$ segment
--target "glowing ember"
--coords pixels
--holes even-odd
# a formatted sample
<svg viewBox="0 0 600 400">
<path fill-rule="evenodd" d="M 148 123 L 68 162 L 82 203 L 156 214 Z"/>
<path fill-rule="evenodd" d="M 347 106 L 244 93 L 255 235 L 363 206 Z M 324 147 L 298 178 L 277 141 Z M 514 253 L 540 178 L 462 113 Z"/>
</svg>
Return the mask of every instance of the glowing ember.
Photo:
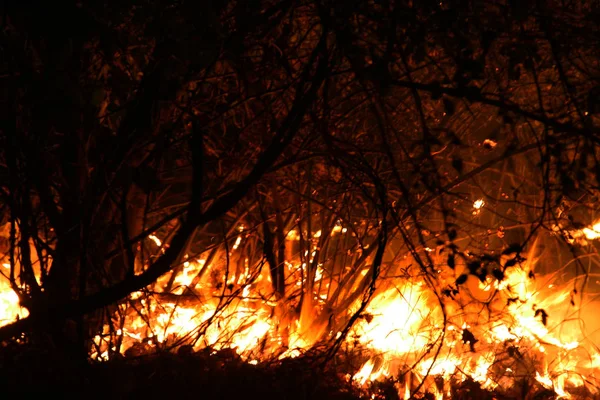
<svg viewBox="0 0 600 400">
<path fill-rule="evenodd" d="M 473 208 L 477 210 L 481 209 L 485 204 L 485 203 L 483 199 L 479 199 L 475 201 L 473 205 Z"/>
<path fill-rule="evenodd" d="M 496 147 L 498 143 L 496 141 L 489 139 L 485 139 L 483 142 L 483 146 L 491 149 Z"/>
<path fill-rule="evenodd" d="M 162 245 L 162 241 L 157 237 L 154 235 L 149 235 L 148 238 L 153 241 L 156 245 L 156 246 L 160 246 Z"/>
<path fill-rule="evenodd" d="M 485 204 L 484 200 L 482 199 L 477 199 L 473 204 L 473 215 L 478 215 Z"/>
</svg>

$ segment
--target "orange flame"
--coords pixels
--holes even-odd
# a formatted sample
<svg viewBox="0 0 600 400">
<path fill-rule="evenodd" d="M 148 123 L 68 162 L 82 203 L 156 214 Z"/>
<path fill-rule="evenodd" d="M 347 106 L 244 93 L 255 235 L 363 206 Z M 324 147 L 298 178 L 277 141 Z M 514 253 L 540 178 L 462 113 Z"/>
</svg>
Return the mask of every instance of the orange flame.
<svg viewBox="0 0 600 400">
<path fill-rule="evenodd" d="M 579 325 L 581 320 L 595 321 L 595 309 L 600 303 L 595 298 L 584 298 L 576 307 L 571 303 L 574 281 L 559 285 L 553 276 L 530 278 L 533 262 L 506 268 L 504 279 L 480 278 L 469 274 L 459 291 L 449 294 L 435 289 L 455 282 L 461 267 L 456 265 L 456 271 L 441 267 L 434 286 L 415 270 L 405 266 L 406 278 L 382 278 L 379 288 L 346 339 L 349 348 L 360 350 L 368 356 L 351 380 L 358 386 L 395 376 L 408 367 L 415 381 L 426 381 L 424 388 L 438 399 L 450 397 L 449 382 L 473 379 L 484 388 L 511 387 L 522 374 L 528 374 L 540 384 L 562 398 L 573 397 L 573 389 L 584 386 L 592 393 L 598 393 L 598 371 L 600 367 L 599 330 L 586 330 Z M 261 264 L 252 266 L 247 258 L 230 270 L 215 260 L 185 258 L 181 267 L 162 277 L 149 290 L 132 293 L 127 304 L 121 305 L 119 326 L 107 324 L 93 340 L 92 358 L 107 360 L 114 352 L 127 353 L 141 347 L 191 345 L 196 349 L 209 348 L 213 350 L 232 349 L 243 359 L 254 364 L 266 359 L 298 356 L 321 339 L 340 336 L 334 319 L 326 319 L 330 297 L 337 287 L 333 274 L 314 262 L 317 247 L 300 260 L 286 260 L 286 285 L 298 291 L 312 290 L 312 295 L 306 295 L 301 306 L 291 298 L 278 298 L 273 292 L 269 269 Z M 5 324 L 27 315 L 4 273 L 0 280 L 1 323 Z M 415 387 L 405 383 L 397 386 L 400 398 L 410 398 Z M 308 287 L 305 270 L 315 264 L 312 287 Z M 241 227 L 231 252 L 239 251 L 243 239 Z M 347 309 L 348 317 L 358 310 L 361 300 L 355 300 Z M 152 235 L 148 238 L 160 249 L 164 245 L 158 237 Z M 478 212 L 484 205 L 483 200 L 477 200 L 472 207 Z M 345 234 L 346 230 L 337 225 L 330 234 Z M 286 240 L 297 241 L 297 233 L 289 233 Z M 320 229 L 311 236 L 317 241 L 323 234 Z M 434 382 L 434 378 L 443 379 L 443 388 Z M 590 233 L 583 229 L 581 234 L 592 240 Z M 118 346 L 112 338 L 121 336 Z M 1 268 L 7 271 L 11 265 L 3 264 Z"/>
</svg>

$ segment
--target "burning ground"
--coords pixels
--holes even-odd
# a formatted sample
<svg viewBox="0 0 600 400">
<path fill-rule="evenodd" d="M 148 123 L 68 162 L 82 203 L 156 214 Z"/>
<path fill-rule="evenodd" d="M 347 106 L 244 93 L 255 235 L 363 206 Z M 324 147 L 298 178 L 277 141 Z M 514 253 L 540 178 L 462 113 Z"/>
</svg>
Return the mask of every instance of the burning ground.
<svg viewBox="0 0 600 400">
<path fill-rule="evenodd" d="M 237 263 L 243 267 L 230 271 L 222 262 L 236 258 L 251 235 L 242 228 L 233 239 L 229 254 L 212 253 L 211 259 L 189 257 L 175 270 L 144 290 L 134 293 L 114 310 L 110 320 L 94 338 L 89 350 L 91 359 L 112 365 L 113 371 L 97 366 L 89 368 L 111 382 L 114 391 L 123 386 L 136 393 L 142 385 L 150 390 L 191 390 L 177 382 L 202 378 L 200 385 L 224 394 L 226 382 L 233 380 L 245 387 L 255 380 L 262 383 L 243 390 L 262 390 L 269 393 L 300 390 L 293 385 L 312 386 L 324 381 L 310 396 L 391 396 L 407 399 L 420 394 L 438 399 L 480 395 L 519 398 L 524 395 L 537 398 L 593 398 L 598 395 L 598 372 L 600 358 L 597 321 L 598 299 L 590 294 L 573 296 L 586 282 L 582 279 L 561 280 L 559 271 L 549 275 L 536 274 L 535 267 L 544 258 L 536 241 L 526 253 L 516 247 L 507 249 L 498 256 L 449 267 L 442 248 L 425 250 L 438 260 L 435 284 L 443 289 L 438 293 L 428 289 L 431 282 L 406 260 L 391 264 L 381 273 L 376 290 L 364 309 L 360 311 L 364 298 L 359 297 L 342 306 L 346 315 L 332 314 L 334 293 L 340 289 L 339 281 L 320 267 L 316 270 L 314 296 L 310 308 L 295 301 L 292 293 L 303 288 L 300 258 L 287 260 L 286 279 L 290 296 L 283 310 L 271 291 L 271 276 L 264 264 Z M 3 320 L 27 316 L 6 281 L 2 296 L 5 306 Z M 162 251 L 163 242 L 152 234 L 147 240 L 157 254 Z M 341 338 L 339 353 L 328 360 L 327 347 Z M 341 240 L 348 231 L 336 225 L 330 234 L 333 240 Z M 288 234 L 287 246 L 294 249 L 299 239 L 293 231 Z M 6 368 L 7 359 L 23 368 L 24 360 L 14 361 L 14 353 L 3 360 Z M 367 267 L 358 276 L 357 282 L 345 285 L 359 285 L 369 271 Z M 72 374 L 70 363 L 63 361 L 66 374 Z M 306 373 L 314 370 L 324 371 L 317 378 Z M 270 383 L 271 378 L 285 386 L 278 389 Z M 581 231 L 583 236 L 595 238 L 589 229 Z M 40 379 L 51 388 L 61 384 Z M 312 236 L 317 243 L 323 233 L 319 231 Z M 359 317 L 351 326 L 347 323 L 353 315 Z M 337 367 L 323 367 L 329 360 Z M 46 374 L 43 368 L 31 374 Z"/>
</svg>

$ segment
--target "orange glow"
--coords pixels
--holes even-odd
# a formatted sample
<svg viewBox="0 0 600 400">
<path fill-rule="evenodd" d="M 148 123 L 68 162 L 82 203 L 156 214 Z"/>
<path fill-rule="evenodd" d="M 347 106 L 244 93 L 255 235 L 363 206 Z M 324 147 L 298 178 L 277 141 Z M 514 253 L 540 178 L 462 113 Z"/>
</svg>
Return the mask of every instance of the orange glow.
<svg viewBox="0 0 600 400">
<path fill-rule="evenodd" d="M 4 276 L 0 276 L 0 326 L 8 324 L 16 319 L 25 317 L 29 315 L 27 309 L 19 306 L 19 296 L 11 289 L 9 281 Z M 4 264 L 2 268 L 5 269 L 10 268 L 10 265 Z"/>
<path fill-rule="evenodd" d="M 522 374 L 528 374 L 540 385 L 562 398 L 573 398 L 573 389 L 583 386 L 592 393 L 597 393 L 600 353 L 598 349 L 598 327 L 581 328 L 579 320 L 593 321 L 600 302 L 591 297 L 574 307 L 570 302 L 574 282 L 558 283 L 553 275 L 529 277 L 536 264 L 524 262 L 505 269 L 504 279 L 498 280 L 489 276 L 484 280 L 469 274 L 458 292 L 448 295 L 436 289 L 452 286 L 466 267 L 458 264 L 455 271 L 440 263 L 437 281 L 427 281 L 407 258 L 386 272 L 405 271 L 402 278 L 381 276 L 374 296 L 346 338 L 347 348 L 363 354 L 364 360 L 352 376 L 352 382 L 359 386 L 396 376 L 408 367 L 415 382 L 426 380 L 422 390 L 427 390 L 437 399 L 449 398 L 450 382 L 471 379 L 490 390 L 515 385 Z M 286 259 L 285 278 L 288 290 L 312 290 L 299 308 L 297 300 L 276 297 L 274 293 L 269 268 L 261 263 L 252 265 L 247 258 L 241 258 L 236 267 L 225 268 L 226 254 L 220 254 L 209 261 L 202 255 L 191 259 L 186 255 L 180 267 L 160 278 L 148 293 L 143 291 L 132 293 L 128 303 L 122 304 L 120 327 L 105 325 L 103 331 L 94 338 L 90 354 L 93 359 L 107 360 L 116 352 L 126 354 L 135 350 L 191 344 L 195 350 L 208 348 L 213 352 L 230 348 L 248 363 L 298 356 L 322 339 L 339 337 L 344 320 L 359 309 L 361 297 L 347 304 L 346 315 L 336 315 L 342 322 L 334 325 L 335 317 L 326 315 L 332 295 L 339 287 L 331 272 L 315 260 L 317 247 L 312 252 L 305 251 L 302 258 Z M 5 277 L 0 277 L 0 300 L 2 325 L 27 315 Z M 397 383 L 399 398 L 411 398 L 414 387 L 408 383 Z M 244 229 L 240 227 L 229 257 L 240 252 Z M 314 266 L 311 287 L 305 275 L 309 264 Z M 163 244 L 157 236 L 150 236 L 157 253 Z M 483 200 L 476 200 L 472 207 L 477 211 L 484 206 Z M 296 233 L 288 233 L 287 242 L 297 241 Z M 357 272 L 359 277 L 368 277 L 368 268 Z M 115 347 L 114 335 L 122 337 L 119 348 Z M 341 235 L 347 233 L 339 227 L 331 232 Z M 505 265 L 511 256 L 504 255 L 499 262 Z M 312 234 L 315 240 L 323 234 L 320 230 Z M 428 249 L 428 254 L 435 258 L 436 249 Z M 5 264 L 1 268 L 7 271 L 11 266 Z"/>
<path fill-rule="evenodd" d="M 496 147 L 498 143 L 495 141 L 491 139 L 485 139 L 483 142 L 483 144 L 485 147 L 492 148 Z"/>
</svg>

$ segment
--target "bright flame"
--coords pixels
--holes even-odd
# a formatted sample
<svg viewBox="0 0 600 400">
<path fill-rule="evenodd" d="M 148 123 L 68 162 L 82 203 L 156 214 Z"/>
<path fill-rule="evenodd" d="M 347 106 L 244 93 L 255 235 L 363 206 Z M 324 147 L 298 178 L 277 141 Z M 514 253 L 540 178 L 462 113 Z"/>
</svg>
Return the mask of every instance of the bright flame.
<svg viewBox="0 0 600 400">
<path fill-rule="evenodd" d="M 153 235 L 149 235 L 148 238 L 153 241 L 156 245 L 160 247 L 162 244 L 162 242 L 157 236 Z"/>
<path fill-rule="evenodd" d="M 423 273 L 406 258 L 381 277 L 374 295 L 349 331 L 345 347 L 362 355 L 361 363 L 355 366 L 352 382 L 360 386 L 398 375 L 408 367 L 414 382 L 424 381 L 423 387 L 437 399 L 450 398 L 452 383 L 471 379 L 486 389 L 509 387 L 528 374 L 533 381 L 562 398 L 574 397 L 574 388 L 585 387 L 594 393 L 600 367 L 599 341 L 580 329 L 579 320 L 585 318 L 588 324 L 593 324 L 598 301 L 592 298 L 577 307 L 571 305 L 573 282 L 559 283 L 553 276 L 530 278 L 532 265 L 523 262 L 480 276 L 465 272 L 466 266 L 456 265 L 454 269 L 436 265 L 436 281 L 423 279 Z M 194 349 L 208 348 L 213 352 L 229 348 L 249 363 L 299 356 L 320 340 L 340 337 L 341 326 L 361 307 L 362 298 L 353 296 L 371 275 L 369 267 L 354 271 L 358 283 L 342 285 L 339 271 L 329 269 L 323 263 L 326 256 L 309 240 L 309 247 L 286 258 L 283 267 L 286 296 L 274 293 L 275 271 L 262 260 L 222 253 L 200 258 L 187 258 L 145 291 L 133 292 L 121 307 L 119 325 L 106 325 L 94 339 L 90 355 L 99 360 L 108 360 L 116 353 L 146 352 L 153 348 L 191 344 Z M 11 266 L 3 262 L 0 278 L 0 318 L 4 324 L 27 315 L 6 277 Z M 415 385 L 396 382 L 399 398 L 410 398 Z M 289 231 L 285 244 L 291 248 L 298 245 L 299 232 Z M 589 229 L 600 236 L 599 222 L 580 232 L 591 240 Z M 343 239 L 346 228 L 336 225 L 331 231 Z M 475 211 L 483 209 L 485 202 L 480 198 L 472 204 Z M 148 238 L 161 248 L 164 242 L 151 234 Z M 509 255 L 504 255 L 496 268 L 508 265 Z M 240 247 L 243 234 L 238 234 L 233 249 Z M 429 249 L 427 254 L 435 258 L 437 250 Z M 318 230 L 312 235 L 319 238 L 323 231 Z M 456 277 L 467 276 L 459 285 Z"/>
<path fill-rule="evenodd" d="M 485 204 L 484 200 L 482 199 L 477 199 L 473 204 L 473 208 L 477 210 L 481 209 Z"/>
<path fill-rule="evenodd" d="M 583 234 L 587 239 L 592 240 L 600 238 L 600 221 L 598 221 L 593 224 L 591 228 L 583 228 L 582 231 Z"/>
<path fill-rule="evenodd" d="M 478 199 L 474 201 L 473 206 L 473 215 L 478 215 L 485 204 L 484 200 L 482 199 Z"/>
<path fill-rule="evenodd" d="M 498 143 L 495 141 L 491 139 L 486 139 L 483 141 L 483 145 L 489 148 L 494 148 L 496 147 Z"/>
</svg>

